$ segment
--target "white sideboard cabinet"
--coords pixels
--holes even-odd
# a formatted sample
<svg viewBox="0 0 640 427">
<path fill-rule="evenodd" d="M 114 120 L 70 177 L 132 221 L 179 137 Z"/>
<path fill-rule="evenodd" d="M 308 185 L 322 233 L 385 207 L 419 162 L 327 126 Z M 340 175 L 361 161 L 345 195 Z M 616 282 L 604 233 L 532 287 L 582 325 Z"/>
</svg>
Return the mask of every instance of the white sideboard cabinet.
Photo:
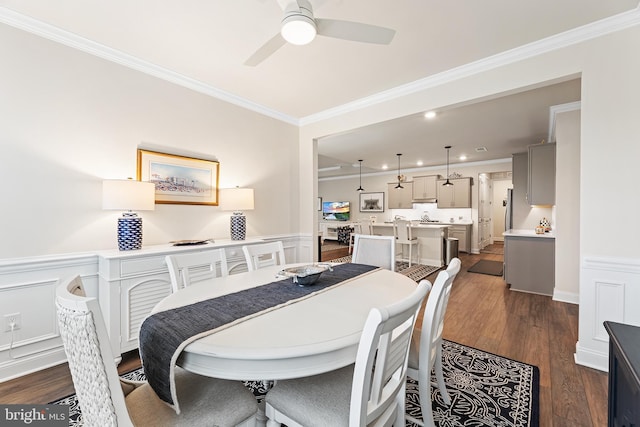
<svg viewBox="0 0 640 427">
<path fill-rule="evenodd" d="M 204 245 L 188 246 L 177 246 L 163 245 L 147 247 L 134 251 L 106 251 L 98 254 L 99 271 L 98 298 L 109 334 L 114 354 L 118 355 L 138 347 L 138 337 L 140 324 L 158 302 L 171 292 L 170 278 L 165 260 L 166 255 L 177 253 L 206 251 L 221 248 L 225 249 L 231 274 L 248 270 L 242 250 L 243 245 L 262 243 L 264 240 L 256 239 L 242 241 L 222 240 Z"/>
</svg>

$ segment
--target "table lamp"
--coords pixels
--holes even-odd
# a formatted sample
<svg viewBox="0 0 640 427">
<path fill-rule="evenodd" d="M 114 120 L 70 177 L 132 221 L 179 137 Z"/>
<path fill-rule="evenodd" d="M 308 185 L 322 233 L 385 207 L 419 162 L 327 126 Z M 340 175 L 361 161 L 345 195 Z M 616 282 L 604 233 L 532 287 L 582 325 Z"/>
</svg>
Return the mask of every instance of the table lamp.
<svg viewBox="0 0 640 427">
<path fill-rule="evenodd" d="M 242 210 L 254 210 L 254 190 L 250 188 L 238 188 L 222 189 L 220 196 L 220 204 L 223 210 L 229 211 L 233 211 L 230 221 L 230 232 L 232 240 L 245 240 L 246 236 L 246 218 Z"/>
<path fill-rule="evenodd" d="M 103 181 L 103 209 L 110 210 L 125 210 L 120 218 L 118 218 L 118 246 L 120 251 L 141 249 L 142 245 L 142 218 L 138 217 L 134 211 L 146 210 L 154 210 L 155 206 L 155 184 L 148 182 L 136 181 L 132 179 L 126 180 L 107 180 Z"/>
</svg>

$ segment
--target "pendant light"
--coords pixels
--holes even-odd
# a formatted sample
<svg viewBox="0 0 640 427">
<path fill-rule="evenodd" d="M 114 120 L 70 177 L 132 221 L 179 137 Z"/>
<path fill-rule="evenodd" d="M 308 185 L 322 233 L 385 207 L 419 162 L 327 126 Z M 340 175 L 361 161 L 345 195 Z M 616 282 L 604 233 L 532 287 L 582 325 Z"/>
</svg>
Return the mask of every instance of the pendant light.
<svg viewBox="0 0 640 427">
<path fill-rule="evenodd" d="M 400 164 L 400 156 L 402 156 L 402 154 L 397 154 L 398 158 L 398 174 L 397 179 L 398 177 L 398 183 L 395 188 L 398 189 L 402 189 L 404 188 L 401 184 Z"/>
<path fill-rule="evenodd" d="M 360 171 L 359 169 L 360 184 L 358 188 L 357 189 L 358 192 L 363 192 L 364 190 L 362 187 L 362 164 L 363 160 L 358 160 L 359 164 Z"/>
<path fill-rule="evenodd" d="M 444 185 L 442 186 L 451 186 L 455 185 L 453 183 L 449 181 L 449 151 L 451 147 L 452 146 L 446 146 L 444 147 L 447 151 L 447 159 L 446 168 L 447 166 L 446 173 L 446 182 L 442 184 Z"/>
</svg>

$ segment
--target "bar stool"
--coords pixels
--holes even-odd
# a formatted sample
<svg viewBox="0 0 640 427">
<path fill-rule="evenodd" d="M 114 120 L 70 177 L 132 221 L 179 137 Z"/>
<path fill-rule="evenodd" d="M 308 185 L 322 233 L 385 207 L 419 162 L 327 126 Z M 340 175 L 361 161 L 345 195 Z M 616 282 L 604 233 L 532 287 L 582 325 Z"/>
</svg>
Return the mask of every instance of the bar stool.
<svg viewBox="0 0 640 427">
<path fill-rule="evenodd" d="M 417 238 L 412 236 L 411 226 L 411 222 L 406 220 L 399 220 L 394 221 L 394 235 L 396 239 L 396 243 L 401 244 L 402 259 L 404 259 L 404 246 L 407 245 L 409 249 L 409 267 L 411 267 L 412 261 L 412 255 L 414 245 L 416 248 L 417 260 L 416 264 L 419 264 L 420 256 L 419 242 Z"/>
</svg>

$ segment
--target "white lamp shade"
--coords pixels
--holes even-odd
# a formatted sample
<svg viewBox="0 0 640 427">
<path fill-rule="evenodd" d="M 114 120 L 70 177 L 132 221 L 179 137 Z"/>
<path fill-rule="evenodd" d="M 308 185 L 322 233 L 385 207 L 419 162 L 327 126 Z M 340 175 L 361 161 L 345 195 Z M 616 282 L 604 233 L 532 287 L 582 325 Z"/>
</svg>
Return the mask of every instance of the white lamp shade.
<svg viewBox="0 0 640 427">
<path fill-rule="evenodd" d="M 220 205 L 223 210 L 230 211 L 254 210 L 254 190 L 250 188 L 230 188 L 228 189 L 221 189 L 220 200 Z"/>
<path fill-rule="evenodd" d="M 107 180 L 103 181 L 103 209 L 112 210 L 129 210 L 133 211 L 150 210 L 155 210 L 155 184 L 148 182 L 137 181 L 129 179 L 130 180 Z"/>
</svg>

